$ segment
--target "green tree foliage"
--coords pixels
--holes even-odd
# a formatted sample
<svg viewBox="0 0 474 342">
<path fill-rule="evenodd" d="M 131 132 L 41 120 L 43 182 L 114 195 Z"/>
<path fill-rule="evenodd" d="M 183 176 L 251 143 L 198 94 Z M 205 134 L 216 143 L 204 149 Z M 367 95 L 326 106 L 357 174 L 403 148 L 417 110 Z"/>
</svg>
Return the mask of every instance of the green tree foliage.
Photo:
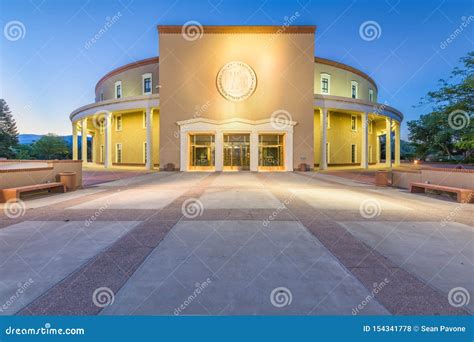
<svg viewBox="0 0 474 342">
<path fill-rule="evenodd" d="M 9 108 L 5 100 L 0 98 L 0 157 L 7 158 L 14 158 L 15 154 L 13 149 L 18 145 L 18 132 L 15 121 Z"/>
<path fill-rule="evenodd" d="M 474 119 L 473 115 L 474 109 L 474 50 L 465 57 L 461 58 L 462 68 L 455 67 L 448 80 L 441 79 L 439 89 L 428 92 L 427 96 L 420 101 L 420 106 L 432 105 L 432 112 L 421 116 L 418 120 L 408 121 L 409 137 L 415 146 L 417 156 L 424 158 L 429 154 L 442 155 L 452 159 L 457 155 L 463 156 L 465 160 L 472 158 L 474 147 Z"/>
<path fill-rule="evenodd" d="M 69 157 L 70 151 L 69 145 L 65 142 L 63 138 L 56 135 L 50 133 L 42 137 L 31 146 L 31 155 L 36 159 L 41 159 L 45 160 L 52 159 L 66 159 Z"/>
</svg>

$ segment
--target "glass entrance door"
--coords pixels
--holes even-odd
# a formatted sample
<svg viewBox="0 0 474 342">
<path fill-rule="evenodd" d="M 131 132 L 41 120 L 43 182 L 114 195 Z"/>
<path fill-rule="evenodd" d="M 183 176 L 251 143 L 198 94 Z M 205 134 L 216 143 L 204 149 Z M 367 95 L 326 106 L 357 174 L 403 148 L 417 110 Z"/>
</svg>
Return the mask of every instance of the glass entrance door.
<svg viewBox="0 0 474 342">
<path fill-rule="evenodd" d="M 225 170 L 250 170 L 250 134 L 224 134 L 224 161 L 223 165 Z"/>
</svg>

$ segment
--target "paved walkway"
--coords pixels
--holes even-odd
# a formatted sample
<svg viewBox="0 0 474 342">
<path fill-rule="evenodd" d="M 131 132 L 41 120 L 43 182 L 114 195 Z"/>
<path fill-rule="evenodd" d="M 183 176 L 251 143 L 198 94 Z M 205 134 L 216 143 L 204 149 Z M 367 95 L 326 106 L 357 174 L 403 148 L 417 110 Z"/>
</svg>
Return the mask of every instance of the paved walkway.
<svg viewBox="0 0 474 342">
<path fill-rule="evenodd" d="M 0 314 L 41 315 L 67 314 L 164 315 L 247 315 L 400 314 L 429 315 L 433 314 L 464 315 L 474 312 L 474 303 L 467 298 L 474 293 L 473 206 L 371 185 L 325 174 L 309 173 L 194 173 L 160 172 L 139 175 L 101 184 L 85 190 L 28 200 L 21 206 L 4 208 L 0 216 Z"/>
</svg>

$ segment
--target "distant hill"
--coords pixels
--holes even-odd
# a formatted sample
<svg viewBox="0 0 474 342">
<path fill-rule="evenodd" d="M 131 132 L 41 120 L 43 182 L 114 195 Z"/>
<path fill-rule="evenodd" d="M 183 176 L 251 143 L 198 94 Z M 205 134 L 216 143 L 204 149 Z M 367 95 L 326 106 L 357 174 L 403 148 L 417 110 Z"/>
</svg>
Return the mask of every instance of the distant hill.
<svg viewBox="0 0 474 342">
<path fill-rule="evenodd" d="M 40 139 L 43 135 L 31 134 L 20 134 L 19 137 L 19 143 L 22 144 L 31 144 L 35 142 Z M 72 143 L 72 135 L 68 135 L 66 136 L 61 136 L 66 142 L 67 144 L 71 145 Z M 80 135 L 78 138 L 78 143 L 80 143 L 81 139 Z"/>
</svg>

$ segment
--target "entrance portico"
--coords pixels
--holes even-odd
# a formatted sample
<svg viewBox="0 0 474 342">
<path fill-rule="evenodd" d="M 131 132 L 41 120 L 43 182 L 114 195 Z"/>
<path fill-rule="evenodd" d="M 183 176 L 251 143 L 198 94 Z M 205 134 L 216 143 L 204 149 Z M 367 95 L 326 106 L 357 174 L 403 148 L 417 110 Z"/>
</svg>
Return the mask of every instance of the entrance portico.
<svg viewBox="0 0 474 342">
<path fill-rule="evenodd" d="M 239 118 L 220 121 L 200 118 L 177 122 L 180 128 L 180 171 L 224 171 L 241 170 L 260 171 L 265 170 L 293 171 L 293 128 L 297 123 L 292 121 L 284 122 L 275 122 L 270 119 L 253 121 Z"/>
</svg>

